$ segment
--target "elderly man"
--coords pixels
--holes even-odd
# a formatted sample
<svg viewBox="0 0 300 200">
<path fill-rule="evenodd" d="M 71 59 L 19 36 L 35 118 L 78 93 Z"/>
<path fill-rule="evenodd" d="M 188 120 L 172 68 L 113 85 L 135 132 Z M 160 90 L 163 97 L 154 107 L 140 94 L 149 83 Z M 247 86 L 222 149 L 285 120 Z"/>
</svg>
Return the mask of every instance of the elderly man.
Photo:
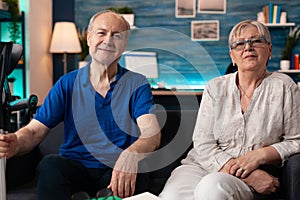
<svg viewBox="0 0 300 200">
<path fill-rule="evenodd" d="M 106 188 L 111 189 L 114 195 L 123 198 L 145 190 L 145 181 L 142 173 L 138 173 L 138 163 L 148 153 L 155 150 L 159 146 L 161 133 L 154 111 L 153 99 L 150 86 L 144 76 L 127 70 L 121 67 L 118 62 L 127 45 L 130 26 L 121 16 L 111 11 L 97 12 L 89 21 L 87 41 L 91 57 L 91 61 L 87 66 L 64 75 L 53 87 L 42 105 L 38 110 L 34 118 L 28 125 L 16 132 L 0 136 L 0 157 L 9 157 L 29 151 L 41 142 L 51 128 L 64 120 L 64 143 L 60 146 L 60 155 L 51 155 L 43 158 L 38 168 L 39 175 L 38 192 L 39 199 L 69 199 L 74 192 L 85 191 L 94 196 L 99 189 Z"/>
</svg>

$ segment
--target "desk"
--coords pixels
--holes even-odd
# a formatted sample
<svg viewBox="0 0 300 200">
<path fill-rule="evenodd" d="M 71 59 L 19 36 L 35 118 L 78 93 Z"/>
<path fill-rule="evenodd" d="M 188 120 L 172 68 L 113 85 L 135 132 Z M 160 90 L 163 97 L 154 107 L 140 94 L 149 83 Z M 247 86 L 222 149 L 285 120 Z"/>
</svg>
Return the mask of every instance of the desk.
<svg viewBox="0 0 300 200">
<path fill-rule="evenodd" d="M 152 90 L 152 94 L 155 96 L 160 95 L 164 95 L 168 96 L 172 95 L 172 96 L 176 95 L 185 96 L 198 95 L 196 96 L 202 95 L 203 92 L 201 91 L 180 91 L 164 90 Z"/>
<path fill-rule="evenodd" d="M 161 90 L 153 90 L 152 92 L 155 104 L 157 104 L 163 107 L 167 110 L 194 110 L 194 109 L 198 110 L 202 96 L 202 91 L 181 91 Z"/>
</svg>

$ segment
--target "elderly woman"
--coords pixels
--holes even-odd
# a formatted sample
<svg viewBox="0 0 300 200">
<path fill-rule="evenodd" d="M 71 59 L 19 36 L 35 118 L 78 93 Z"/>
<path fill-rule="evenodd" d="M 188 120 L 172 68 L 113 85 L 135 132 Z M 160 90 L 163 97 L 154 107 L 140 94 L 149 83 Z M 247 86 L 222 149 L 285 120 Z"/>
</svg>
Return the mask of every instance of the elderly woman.
<svg viewBox="0 0 300 200">
<path fill-rule="evenodd" d="M 166 184 L 164 189 L 160 195 L 162 199 L 171 200 L 201 200 L 212 199 L 216 200 L 233 199 L 247 200 L 253 199 L 256 194 L 270 194 L 279 190 L 281 181 L 278 175 L 271 173 L 271 168 L 278 172 L 286 164 L 286 160 L 292 155 L 300 152 L 300 91 L 291 78 L 284 74 L 267 72 L 267 64 L 272 54 L 272 45 L 269 31 L 264 25 L 256 21 L 247 20 L 241 22 L 234 26 L 229 36 L 230 56 L 233 64 L 238 67 L 238 71 L 209 81 L 203 94 L 193 137 L 194 147 L 189 153 L 186 159 L 182 160 L 182 165 L 175 169 Z"/>
</svg>

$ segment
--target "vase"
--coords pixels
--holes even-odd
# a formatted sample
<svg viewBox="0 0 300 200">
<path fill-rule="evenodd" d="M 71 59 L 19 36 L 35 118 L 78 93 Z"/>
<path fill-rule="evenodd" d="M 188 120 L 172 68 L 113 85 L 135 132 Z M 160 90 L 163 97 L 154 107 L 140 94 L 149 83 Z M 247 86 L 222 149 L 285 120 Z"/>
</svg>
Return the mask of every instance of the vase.
<svg viewBox="0 0 300 200">
<path fill-rule="evenodd" d="M 290 68 L 290 60 L 281 60 L 280 63 L 280 69 L 283 70 L 289 70 Z"/>
<path fill-rule="evenodd" d="M 129 24 L 131 28 L 134 28 L 134 21 L 135 15 L 133 14 L 121 14 L 122 17 L 123 15 L 123 17 Z"/>
</svg>

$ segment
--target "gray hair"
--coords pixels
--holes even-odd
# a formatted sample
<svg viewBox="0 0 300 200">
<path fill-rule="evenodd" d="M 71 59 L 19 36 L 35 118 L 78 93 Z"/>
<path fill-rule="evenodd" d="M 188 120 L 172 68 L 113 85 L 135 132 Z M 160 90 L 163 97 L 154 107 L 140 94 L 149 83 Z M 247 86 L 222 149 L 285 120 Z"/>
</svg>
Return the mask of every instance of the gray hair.
<svg viewBox="0 0 300 200">
<path fill-rule="evenodd" d="M 244 20 L 235 25 L 232 29 L 229 35 L 228 42 L 229 47 L 231 43 L 234 42 L 234 39 L 240 36 L 241 32 L 245 27 L 252 26 L 256 27 L 259 33 L 259 35 L 264 37 L 267 41 L 267 42 L 271 44 L 271 38 L 270 33 L 267 27 L 261 23 L 257 21 L 253 20 Z"/>
<path fill-rule="evenodd" d="M 90 32 L 92 29 L 94 25 L 94 22 L 95 18 L 96 18 L 101 15 L 105 13 L 113 13 L 120 16 L 121 19 L 124 23 L 126 28 L 126 32 L 129 32 L 130 28 L 130 24 L 128 22 L 125 18 L 114 11 L 110 10 L 106 10 L 104 11 L 100 11 L 96 13 L 90 18 L 88 26 L 88 31 Z M 128 35 L 127 33 L 126 35 Z"/>
</svg>

